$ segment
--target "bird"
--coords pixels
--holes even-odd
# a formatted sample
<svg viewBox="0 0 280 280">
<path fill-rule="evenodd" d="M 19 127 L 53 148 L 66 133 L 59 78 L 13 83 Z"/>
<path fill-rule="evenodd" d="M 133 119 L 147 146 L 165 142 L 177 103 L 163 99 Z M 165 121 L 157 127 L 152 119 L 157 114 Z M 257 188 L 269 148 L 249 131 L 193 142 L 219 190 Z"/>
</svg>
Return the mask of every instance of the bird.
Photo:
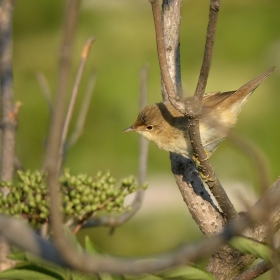
<svg viewBox="0 0 280 280">
<path fill-rule="evenodd" d="M 220 142 L 227 137 L 229 130 L 236 124 L 238 114 L 240 113 L 248 98 L 259 85 L 274 71 L 275 67 L 272 67 L 247 83 L 236 91 L 218 92 L 213 92 L 204 95 L 202 102 L 202 108 L 199 117 L 199 129 L 203 147 L 208 157 L 210 157 L 217 147 Z M 189 158 L 193 157 L 193 153 L 188 131 L 190 118 L 177 110 L 169 101 L 165 101 L 150 105 L 145 106 L 140 112 L 136 120 L 133 125 L 122 132 L 136 132 L 148 139 L 156 143 L 158 147 L 167 151 Z M 188 101 L 189 97 L 182 99 L 183 102 Z"/>
</svg>

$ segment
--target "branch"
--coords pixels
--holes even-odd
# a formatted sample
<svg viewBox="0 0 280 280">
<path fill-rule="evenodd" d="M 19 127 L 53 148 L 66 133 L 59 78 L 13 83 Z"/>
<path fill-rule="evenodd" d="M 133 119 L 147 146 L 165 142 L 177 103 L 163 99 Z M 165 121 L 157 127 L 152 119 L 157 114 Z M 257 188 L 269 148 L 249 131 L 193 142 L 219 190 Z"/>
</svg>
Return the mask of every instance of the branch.
<svg viewBox="0 0 280 280">
<path fill-rule="evenodd" d="M 208 25 L 207 29 L 206 42 L 204 53 L 203 61 L 198 82 L 194 96 L 198 100 L 198 104 L 202 105 L 201 104 L 207 83 L 208 78 L 210 70 L 213 52 L 214 42 L 215 42 L 216 28 L 217 23 L 219 8 L 220 10 L 220 0 L 210 0 L 210 12 Z"/>
<path fill-rule="evenodd" d="M 249 217 L 255 223 L 242 231 L 242 235 L 262 243 L 267 243 L 268 237 L 279 230 L 280 224 L 280 207 L 279 203 L 280 193 L 280 176 L 275 183 L 266 191 L 261 199 L 250 209 L 245 214 L 241 215 L 239 221 Z M 250 266 L 255 259 L 252 255 L 238 253 L 232 254 L 229 249 L 224 246 L 212 256 L 208 263 L 207 268 L 217 279 L 230 279 L 243 272 L 246 268 Z"/>
<path fill-rule="evenodd" d="M 17 124 L 17 120 L 19 105 L 15 106 L 14 102 L 13 81 L 12 74 L 13 76 L 12 65 L 12 24 L 13 12 L 15 4 L 15 0 L 2 0 L 0 8 L 0 78 L 2 101 L 2 118 L 1 122 L 2 138 L 1 161 L 1 172 L 0 176 L 2 181 L 12 181 L 14 168 L 15 148 L 15 140 Z M 9 192 L 9 188 L 1 188 L 2 193 L 6 196 Z"/>
<path fill-rule="evenodd" d="M 187 176 L 187 171 L 183 168 L 191 168 L 195 172 L 194 164 L 182 157 L 171 154 L 171 159 L 172 169 L 176 182 L 187 205 L 191 213 L 201 230 L 207 235 L 212 235 L 214 231 L 218 231 L 221 230 L 224 223 L 223 218 L 211 200 L 200 179 L 199 176 L 191 176 L 196 173 L 189 172 Z M 166 87 L 170 102 L 172 102 L 172 99 L 173 89 L 170 85 L 174 84 L 179 81 L 180 86 L 180 79 L 173 74 L 173 80 L 172 82 L 168 70 L 166 56 L 166 51 L 162 35 L 163 37 L 163 28 L 168 29 L 164 33 L 170 36 L 171 32 L 168 25 L 163 27 L 159 16 L 160 12 L 158 1 L 150 1 L 152 5 L 157 40 L 158 54 L 162 77 L 165 87 Z M 206 216 L 199 211 L 200 207 L 193 207 L 193 205 L 200 205 L 200 203 L 205 203 L 209 207 L 208 214 L 212 213 L 213 215 Z M 178 12 L 173 14 L 168 13 L 168 17 L 164 22 L 168 23 L 170 22 L 180 24 L 180 20 L 176 20 L 175 16 L 178 17 Z M 174 56 L 168 60 L 168 63 L 174 66 L 180 69 L 180 64 L 176 59 L 177 56 Z M 220 224 L 214 230 L 211 225 L 211 221 L 217 217 L 218 220 L 213 224 Z M 171 38 L 178 41 L 173 42 L 171 46 L 179 46 L 179 36 L 175 37 Z M 198 186 L 200 191 L 191 191 L 190 186 Z M 171 3 L 176 6 L 178 10 L 182 6 L 176 1 Z M 172 4 L 168 1 L 165 1 L 169 4 L 163 4 L 163 8 Z M 168 37 L 164 40 L 169 42 L 170 39 Z M 176 69 L 175 73 L 179 73 L 180 71 Z M 178 110 L 177 106 L 174 107 Z M 203 193 L 203 196 L 199 193 Z"/>
<path fill-rule="evenodd" d="M 152 256 L 145 260 L 133 258 L 119 258 L 107 256 L 103 257 L 84 253 L 77 249 L 71 257 L 71 258 L 76 260 L 74 267 L 82 271 L 93 273 L 100 273 L 105 272 L 115 274 L 137 274 L 147 272 L 153 272 L 165 269 L 180 264 L 184 264 L 199 259 L 212 252 L 221 244 L 233 236 L 227 231 L 217 236 L 213 237 L 210 239 L 205 239 L 198 243 L 188 244 L 174 251 L 159 255 Z M 0 215 L 0 233 L 7 238 L 9 242 L 21 249 L 30 252 L 35 255 L 62 266 L 68 266 L 66 262 L 65 262 L 55 244 L 40 237 L 25 223 L 18 219 Z M 70 241 L 68 245 L 69 249 L 72 246 Z"/>
<path fill-rule="evenodd" d="M 196 167 L 194 163 L 191 159 L 185 158 L 179 155 L 171 154 L 172 171 L 174 175 L 177 184 L 185 202 L 186 203 L 193 218 L 199 227 L 202 232 L 207 236 L 212 236 L 212 235 L 222 231 L 225 224 L 223 217 L 213 202 L 209 194 L 205 188 L 203 183 L 197 171 Z"/>
<path fill-rule="evenodd" d="M 13 54 L 12 41 L 12 29 L 13 13 L 15 5 L 15 0 L 2 0 L 0 4 L 0 85 L 0 89 L 2 100 L 1 108 L 2 112 L 1 121 L 1 162 L 0 179 L 3 181 L 12 181 L 14 169 L 15 155 L 16 134 L 18 113 L 20 106 L 19 102 L 14 105 L 13 77 L 12 58 Z M 0 240 L 0 271 L 12 267 L 14 262 L 7 258 L 7 257 L 10 252 L 10 248 L 5 239 L 1 235 Z M 1 193 L 6 197 L 11 190 L 7 187 L 1 187 Z"/>
<path fill-rule="evenodd" d="M 49 136 L 46 147 L 46 157 L 43 168 L 44 170 L 49 163 L 46 161 L 50 161 L 51 156 L 48 155 L 48 151 L 52 150 L 52 149 L 56 150 L 56 146 L 60 146 L 60 139 L 54 140 L 56 139 L 56 135 L 53 136 L 53 140 L 51 140 L 52 136 L 51 136 L 54 132 L 57 133 L 62 131 L 64 115 L 65 111 L 66 97 L 68 88 L 70 73 L 73 48 L 73 43 L 78 14 L 80 2 L 80 0 L 68 0 L 65 12 L 64 32 L 61 47 L 59 59 L 59 63 L 58 86 L 57 91 L 58 95 L 56 98 L 54 105 L 54 112 L 53 112 Z M 52 143 L 53 147 L 51 148 L 48 147 L 50 141 L 56 141 Z M 56 165 L 60 161 L 52 159 L 55 161 L 52 164 Z M 58 121 L 54 121 L 54 119 L 58 119 Z"/>
<path fill-rule="evenodd" d="M 211 64 L 216 28 L 218 13 L 220 6 L 220 0 L 210 0 L 210 13 L 207 31 L 206 43 L 205 48 L 203 61 L 197 86 L 193 99 L 187 105 L 187 110 L 190 117 L 189 130 L 189 134 L 191 145 L 192 143 L 194 157 L 198 158 L 199 168 L 210 190 L 216 199 L 225 216 L 228 221 L 237 218 L 238 214 L 219 181 L 211 165 L 208 160 L 208 158 L 202 145 L 199 127 L 199 114 L 201 110 L 201 106 L 204 93 L 206 86 Z"/>
<path fill-rule="evenodd" d="M 83 49 L 80 63 L 76 77 L 71 96 L 70 101 L 67 112 L 64 124 L 63 126 L 61 143 L 60 150 L 60 165 L 63 159 L 63 153 L 69 128 L 70 123 L 72 116 L 77 96 L 80 83 L 83 73 L 84 68 L 88 57 L 91 46 L 95 39 L 94 37 L 87 39 Z"/>
<path fill-rule="evenodd" d="M 164 37 L 164 33 L 162 21 L 161 16 L 161 11 L 159 3 L 159 0 L 148 0 L 151 4 L 153 13 L 155 27 L 157 47 L 158 58 L 160 66 L 161 76 L 164 82 L 165 88 L 168 95 L 168 99 L 174 107 L 182 113 L 184 114 L 185 110 L 185 106 L 184 105 L 180 100 L 179 96 L 178 96 L 176 91 L 175 84 L 173 83 L 169 73 L 166 55 Z M 166 100 L 166 97 L 163 98 Z"/>
<path fill-rule="evenodd" d="M 172 169 L 176 182 L 187 205 L 191 214 L 204 234 L 211 235 L 216 232 L 221 231 L 224 225 L 224 221 L 217 208 L 212 201 L 200 178 L 197 173 L 195 166 L 191 159 L 186 159 L 178 155 L 170 154 Z M 165 87 L 167 90 L 168 98 L 172 103 L 174 91 L 172 85 L 178 84 L 177 88 L 181 88 L 180 65 L 180 61 L 177 60 L 179 56 L 179 26 L 174 26 L 175 24 L 180 25 L 180 12 L 181 2 L 175 1 L 172 2 L 168 1 L 163 1 L 163 21 L 165 25 L 161 22 L 160 13 L 160 9 L 158 1 L 150 1 L 152 5 L 157 42 L 158 53 L 163 83 L 162 92 L 165 92 Z M 169 57 L 167 66 L 167 50 L 175 48 L 177 54 Z M 172 79 L 169 74 L 168 66 L 172 71 Z M 176 9 L 176 12 L 172 13 L 168 11 Z M 206 213 L 200 208 L 207 209 Z M 178 32 L 174 37 L 174 30 Z M 165 37 L 163 41 L 163 33 Z M 175 109 L 179 109 L 175 105 Z M 181 105 L 185 105 L 183 102 Z"/>
<path fill-rule="evenodd" d="M 108 216 L 99 217 L 89 220 L 82 228 L 88 227 L 107 226 L 112 228 L 120 226 L 126 222 L 134 216 L 138 211 L 141 207 L 144 197 L 144 190 L 139 190 L 136 194 L 134 199 L 131 205 L 131 210 L 119 216 L 112 216 L 108 215 Z M 140 144 L 139 167 L 139 183 L 140 187 L 146 180 L 147 169 L 148 151 L 148 147 L 149 143 L 144 137 L 140 136 Z M 146 105 L 147 94 L 147 90 L 148 64 L 142 68 L 141 73 L 140 80 L 141 78 L 140 87 L 140 110 Z"/>
<path fill-rule="evenodd" d="M 233 237 L 239 234 L 257 232 L 251 228 L 256 228 L 260 224 L 265 224 L 270 216 L 275 216 L 280 214 L 280 207 L 279 203 L 280 195 L 280 177 L 267 192 L 263 198 L 242 217 L 238 220 L 226 225 L 221 233 L 209 238 L 205 238 L 198 242 L 186 244 L 175 250 L 159 255 L 151 256 L 147 259 L 117 258 L 106 255 L 105 257 L 87 254 L 73 248 L 71 242 L 67 244 L 66 236 L 63 237 L 67 246 L 67 251 L 70 255 L 65 256 L 52 242 L 49 242 L 36 235 L 30 227 L 18 219 L 11 218 L 0 214 L 0 234 L 8 238 L 9 241 L 18 247 L 55 263 L 65 266 L 64 256 L 68 264 L 72 267 L 88 273 L 101 273 L 103 272 L 115 274 L 128 274 L 151 273 L 179 265 L 197 261 L 204 258 L 218 249 L 222 245 Z M 263 211 L 264 205 L 270 205 L 267 211 Z M 258 231 L 259 237 L 264 235 L 265 231 Z M 225 277 L 235 272 L 230 270 Z M 231 279 L 230 276 L 223 279 Z M 71 258 L 71 262 L 67 261 Z"/>
<path fill-rule="evenodd" d="M 169 0 L 162 0 L 162 20 L 164 35 L 165 50 L 164 51 L 166 57 L 166 61 L 170 77 L 176 90 L 177 95 L 181 98 L 183 93 L 182 88 L 181 78 L 180 47 L 180 30 L 181 12 L 182 0 L 173 0 L 172 2 Z M 162 78 L 162 90 L 163 100 L 168 100 L 168 94 L 165 87 L 165 82 Z"/>
<path fill-rule="evenodd" d="M 164 34 L 160 8 L 158 0 L 150 0 L 152 7 L 153 14 L 156 33 L 156 37 L 159 63 L 160 63 L 161 75 L 168 95 L 168 99 L 175 108 L 182 113 L 191 117 L 190 124 L 189 133 L 194 152 L 194 156 L 197 157 L 200 164 L 201 170 L 205 178 L 209 181 L 207 183 L 225 215 L 229 219 L 233 219 L 237 217 L 237 214 L 226 193 L 217 178 L 210 164 L 207 159 L 205 152 L 201 143 L 199 128 L 199 119 L 193 115 L 199 113 L 201 109 L 201 104 L 210 68 L 217 18 L 220 2 L 217 0 L 211 0 L 210 9 L 210 13 L 204 57 L 197 89 L 193 100 L 190 102 L 182 103 L 176 93 L 174 83 L 171 79 L 168 69 L 166 55 L 166 49 L 164 41 Z"/>
<path fill-rule="evenodd" d="M 84 125 L 88 111 L 94 88 L 96 79 L 96 73 L 92 72 L 89 79 L 87 87 L 80 110 L 79 114 L 74 131 L 67 142 L 66 143 L 65 147 L 65 151 L 69 150 L 69 148 L 73 146 L 82 134 Z"/>
<path fill-rule="evenodd" d="M 250 269 L 246 271 L 237 277 L 233 279 L 236 280 L 249 280 L 254 279 L 268 271 L 273 268 L 272 264 L 268 263 L 267 263 L 264 261 L 262 261 Z"/>
<path fill-rule="evenodd" d="M 67 89 L 70 70 L 70 64 L 72 53 L 72 48 L 79 5 L 81 1 L 77 0 L 69 0 L 66 11 L 65 20 L 64 36 L 61 48 L 60 57 L 60 64 L 58 86 L 56 99 L 54 105 L 54 112 L 52 117 L 46 152 L 45 168 L 48 174 L 48 179 L 47 184 L 50 197 L 50 217 L 54 238 L 63 256 L 65 251 L 67 252 L 68 247 L 70 243 L 69 240 L 65 240 L 65 236 L 62 224 L 62 214 L 60 210 L 60 191 L 58 182 L 60 157 L 60 153 L 62 130 L 64 119 L 65 108 L 67 93 Z"/>
</svg>

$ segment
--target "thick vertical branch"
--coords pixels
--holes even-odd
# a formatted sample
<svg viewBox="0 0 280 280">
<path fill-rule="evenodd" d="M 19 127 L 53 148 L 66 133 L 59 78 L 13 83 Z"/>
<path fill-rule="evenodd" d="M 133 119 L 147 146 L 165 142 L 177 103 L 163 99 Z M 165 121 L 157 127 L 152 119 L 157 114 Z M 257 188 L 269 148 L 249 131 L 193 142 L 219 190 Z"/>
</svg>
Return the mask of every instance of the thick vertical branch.
<svg viewBox="0 0 280 280">
<path fill-rule="evenodd" d="M 15 143 L 17 123 L 17 117 L 19 106 L 14 104 L 13 80 L 12 71 L 12 28 L 13 12 L 15 4 L 15 0 L 2 0 L 0 8 L 0 73 L 1 95 L 1 105 L 2 113 L 1 128 L 2 132 L 1 137 L 2 144 L 1 155 L 1 180 L 6 181 L 12 181 L 14 168 L 15 148 Z M 3 236 L 0 237 L 0 269 L 1 271 L 12 266 L 13 262 L 6 257 L 10 252 L 10 248 Z M 9 188 L 1 188 L 2 193 L 6 196 L 9 192 Z"/>
<path fill-rule="evenodd" d="M 176 0 L 172 1 L 168 0 L 163 0 L 162 7 L 162 19 L 164 36 L 165 48 L 165 52 L 167 63 L 168 70 L 172 81 L 176 90 L 177 95 L 182 98 L 181 70 L 180 59 L 180 34 L 181 10 L 182 0 Z M 168 100 L 168 94 L 166 91 L 164 80 L 162 80 L 162 93 L 164 101 Z"/>
<path fill-rule="evenodd" d="M 14 103 L 12 68 L 12 24 L 13 12 L 15 1 L 11 0 L 2 0 L 0 10 L 0 70 L 1 92 L 2 102 L 1 106 L 2 112 L 2 119 L 1 123 L 2 135 L 1 167 L 1 180 L 6 181 L 11 181 L 13 176 L 15 148 L 15 138 L 17 122 L 17 110 Z M 2 191 L 5 195 L 8 193 L 8 189 L 2 189 Z"/>
<path fill-rule="evenodd" d="M 159 64 L 160 65 L 161 77 L 163 81 L 164 86 L 163 95 L 164 101 L 167 98 L 176 109 L 183 113 L 185 112 L 185 105 L 181 102 L 179 97 L 176 92 L 177 88 L 175 85 L 175 81 L 173 81 L 169 72 L 166 55 L 165 40 L 164 29 L 162 21 L 162 14 L 159 3 L 159 0 L 149 0 L 150 4 L 151 3 L 154 21 L 156 35 L 157 49 Z M 177 1 L 172 1 L 169 5 L 173 4 Z M 173 37 L 178 40 L 180 37 Z M 179 77 L 179 82 L 182 79 Z M 178 7 L 182 7 L 179 4 Z M 171 60 L 169 62 L 171 65 Z M 178 46 L 178 42 L 176 42 Z M 174 56 L 172 60 L 173 62 Z M 179 71 L 176 72 L 179 73 Z"/>
</svg>

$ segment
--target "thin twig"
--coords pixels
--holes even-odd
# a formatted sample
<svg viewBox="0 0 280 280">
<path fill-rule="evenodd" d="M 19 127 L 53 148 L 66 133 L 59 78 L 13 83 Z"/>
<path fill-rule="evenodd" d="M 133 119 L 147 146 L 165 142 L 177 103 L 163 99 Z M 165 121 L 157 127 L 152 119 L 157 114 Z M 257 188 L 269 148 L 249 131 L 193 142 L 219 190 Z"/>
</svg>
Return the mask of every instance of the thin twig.
<svg viewBox="0 0 280 280">
<path fill-rule="evenodd" d="M 62 161 L 64 152 L 64 147 L 65 145 L 68 132 L 70 123 L 72 116 L 74 108 L 74 107 L 78 93 L 79 87 L 82 77 L 84 69 L 90 50 L 91 46 L 95 39 L 96 38 L 92 37 L 87 40 L 85 44 L 82 52 L 80 64 L 78 70 L 73 88 L 66 116 L 65 121 L 63 126 L 61 143 L 60 150 L 60 164 Z"/>
<path fill-rule="evenodd" d="M 220 0 L 210 0 L 210 12 L 208 25 L 207 30 L 207 34 L 205 47 L 203 61 L 200 72 L 200 74 L 196 89 L 194 96 L 197 98 L 201 106 L 201 104 L 207 83 L 208 78 L 210 70 L 213 52 L 214 42 L 215 42 L 216 28 L 217 23 L 219 8 L 220 10 Z"/>
<path fill-rule="evenodd" d="M 44 238 L 47 238 L 48 234 L 48 226 L 49 226 L 48 222 L 45 222 L 41 227 L 40 232 L 40 236 Z"/>
<path fill-rule="evenodd" d="M 268 263 L 267 263 L 263 261 L 259 263 L 253 267 L 251 269 L 247 270 L 237 277 L 233 279 L 235 280 L 249 280 L 254 279 L 268 271 L 273 268 L 272 264 Z"/>
<path fill-rule="evenodd" d="M 76 27 L 79 8 L 80 0 L 69 0 L 66 7 L 65 12 L 65 17 L 63 38 L 60 51 L 59 62 L 58 86 L 57 90 L 58 96 L 57 96 L 54 104 L 54 112 L 53 112 L 49 138 L 46 144 L 46 151 L 52 150 L 48 148 L 48 147 L 52 132 L 59 133 L 62 131 L 64 115 L 65 113 L 66 96 L 68 90 L 72 57 L 74 36 Z M 44 163 L 43 170 L 46 169 L 47 162 L 50 158 L 49 154 L 50 153 L 46 152 L 46 158 Z M 56 150 L 56 146 L 60 144 L 60 139 L 53 143 L 53 148 L 51 148 Z M 53 164 L 58 166 L 58 160 L 54 160 Z M 59 121 L 54 121 L 57 117 Z M 52 141 L 56 138 L 55 134 Z"/>
<path fill-rule="evenodd" d="M 51 114 L 49 115 L 52 115 L 53 109 L 53 103 L 52 96 L 49 84 L 47 80 L 45 75 L 41 72 L 38 72 L 36 75 L 37 80 L 40 86 L 42 93 L 44 96 L 48 104 L 49 108 Z"/>
<path fill-rule="evenodd" d="M 139 186 L 143 185 L 146 180 L 147 176 L 147 168 L 148 152 L 149 142 L 144 137 L 140 136 L 140 144 L 139 165 Z M 147 104 L 148 88 L 148 77 L 149 65 L 145 65 L 141 70 L 140 77 L 140 102 L 139 106 L 141 111 Z M 143 191 L 139 191 L 142 192 L 143 194 Z"/>
<path fill-rule="evenodd" d="M 83 100 L 79 113 L 75 128 L 69 139 L 66 143 L 65 150 L 66 151 L 71 147 L 74 145 L 81 135 L 83 131 L 84 125 L 89 108 L 90 103 L 93 93 L 96 80 L 96 73 L 92 72 L 90 76 L 86 91 Z"/>
<path fill-rule="evenodd" d="M 70 65 L 72 54 L 72 49 L 74 36 L 80 1 L 78 0 L 70 0 L 67 4 L 65 19 L 64 37 L 61 48 L 60 57 L 60 64 L 58 86 L 56 99 L 54 105 L 54 110 L 51 123 L 46 152 L 45 168 L 48 174 L 47 184 L 50 197 L 50 215 L 51 227 L 55 241 L 60 251 L 63 252 L 68 249 L 70 242 L 66 240 L 62 223 L 62 214 L 60 210 L 60 191 L 58 182 L 58 178 L 60 171 L 60 151 L 62 135 L 62 129 L 65 117 L 65 109 L 70 69 Z"/>
<path fill-rule="evenodd" d="M 261 187 L 263 192 L 266 190 L 270 183 L 270 175 L 269 171 L 268 162 L 265 155 L 258 146 L 243 135 L 239 133 L 232 131 L 231 131 L 228 138 L 229 141 L 244 152 L 250 159 L 251 161 L 255 166 L 257 170 L 258 181 Z"/>
<path fill-rule="evenodd" d="M 110 216 L 96 217 L 88 221 L 82 228 L 88 227 L 107 226 L 112 228 L 120 226 L 126 222 L 134 216 L 138 211 L 141 207 L 144 197 L 144 190 L 140 189 L 142 190 L 138 190 L 133 201 L 131 205 L 131 210 L 119 216 Z M 146 180 L 147 168 L 148 152 L 148 148 L 149 142 L 140 135 L 140 144 L 139 167 L 139 183 L 140 187 Z M 141 79 L 140 86 L 140 110 L 146 105 L 147 95 L 147 84 L 148 72 L 149 66 L 147 65 L 142 68 L 140 78 Z"/>
</svg>

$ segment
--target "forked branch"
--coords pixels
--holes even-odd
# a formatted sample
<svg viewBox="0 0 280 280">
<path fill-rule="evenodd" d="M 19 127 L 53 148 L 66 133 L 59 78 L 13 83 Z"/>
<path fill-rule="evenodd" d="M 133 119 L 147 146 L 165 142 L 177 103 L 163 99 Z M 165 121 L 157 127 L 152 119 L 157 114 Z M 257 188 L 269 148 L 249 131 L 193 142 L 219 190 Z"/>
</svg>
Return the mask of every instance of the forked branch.
<svg viewBox="0 0 280 280">
<path fill-rule="evenodd" d="M 204 54 L 203 61 L 197 86 L 193 99 L 187 106 L 188 114 L 190 115 L 189 132 L 190 141 L 192 145 L 194 156 L 198 159 L 199 165 L 199 169 L 202 174 L 212 193 L 216 199 L 224 214 L 227 220 L 232 220 L 238 217 L 238 215 L 216 175 L 209 161 L 202 144 L 199 128 L 199 116 L 201 109 L 203 96 L 206 86 L 211 64 L 212 57 L 215 38 L 217 20 L 220 7 L 220 0 L 210 0 L 210 12 Z"/>
<path fill-rule="evenodd" d="M 167 92 L 169 100 L 177 110 L 186 115 L 190 116 L 190 121 L 189 134 L 195 157 L 198 159 L 200 169 L 206 181 L 227 219 L 233 219 L 237 217 L 237 214 L 231 202 L 216 176 L 209 162 L 201 142 L 201 139 L 199 129 L 199 115 L 201 108 L 201 104 L 209 73 L 211 63 L 216 27 L 218 13 L 220 5 L 220 0 L 210 0 L 210 13 L 207 31 L 207 37 L 203 62 L 197 87 L 194 97 L 190 102 L 183 103 L 180 99 L 175 90 L 175 86 L 172 82 L 168 69 L 166 57 L 166 50 L 164 40 L 163 24 L 161 18 L 161 10 L 158 0 L 150 0 L 153 12 L 159 61 L 160 65 L 161 73 Z"/>
</svg>

